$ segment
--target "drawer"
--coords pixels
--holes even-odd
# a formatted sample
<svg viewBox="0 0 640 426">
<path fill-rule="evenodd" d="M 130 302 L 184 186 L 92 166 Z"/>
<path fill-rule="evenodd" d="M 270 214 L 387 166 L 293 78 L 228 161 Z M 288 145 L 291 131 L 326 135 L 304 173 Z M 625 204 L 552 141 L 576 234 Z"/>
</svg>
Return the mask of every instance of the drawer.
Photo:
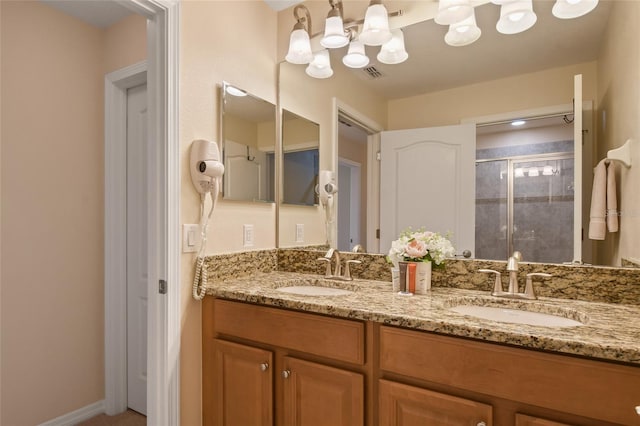
<svg viewBox="0 0 640 426">
<path fill-rule="evenodd" d="M 337 360 L 361 365 L 365 364 L 365 327 L 364 322 L 327 317 L 320 315 L 297 312 L 219 299 L 215 299 L 214 306 L 213 324 L 215 333 L 239 337 L 253 341 L 308 353 Z"/>
<path fill-rule="evenodd" d="M 620 424 L 640 424 L 640 419 L 634 410 L 640 403 L 640 368 L 510 347 L 383 326 L 380 330 L 380 366 L 382 370 L 471 391 L 578 415 Z"/>
</svg>

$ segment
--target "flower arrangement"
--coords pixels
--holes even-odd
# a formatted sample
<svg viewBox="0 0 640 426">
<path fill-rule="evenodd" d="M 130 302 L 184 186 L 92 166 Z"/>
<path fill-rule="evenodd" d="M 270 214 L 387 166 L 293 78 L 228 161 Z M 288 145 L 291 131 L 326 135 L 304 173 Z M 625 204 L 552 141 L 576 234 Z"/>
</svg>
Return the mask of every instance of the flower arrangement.
<svg viewBox="0 0 640 426">
<path fill-rule="evenodd" d="M 394 267 L 398 267 L 398 262 L 402 261 L 421 262 L 432 262 L 433 267 L 444 266 L 444 258 L 451 257 L 455 254 L 455 250 L 449 239 L 437 233 L 426 231 L 422 228 L 416 232 L 409 228 L 402 232 L 397 240 L 393 241 L 388 256 L 389 260 L 394 264 Z"/>
</svg>

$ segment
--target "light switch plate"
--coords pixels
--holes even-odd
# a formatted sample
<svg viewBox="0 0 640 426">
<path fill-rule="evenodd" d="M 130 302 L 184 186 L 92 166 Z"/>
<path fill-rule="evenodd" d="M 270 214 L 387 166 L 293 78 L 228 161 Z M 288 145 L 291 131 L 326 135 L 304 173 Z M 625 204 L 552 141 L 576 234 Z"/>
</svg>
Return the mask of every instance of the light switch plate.
<svg viewBox="0 0 640 426">
<path fill-rule="evenodd" d="M 304 224 L 296 224 L 295 242 L 298 243 L 303 243 L 304 241 Z"/>
<path fill-rule="evenodd" d="M 183 224 L 183 232 L 182 236 L 183 246 L 183 253 L 196 252 L 199 247 L 201 238 L 200 231 L 200 226 L 197 224 Z"/>
<path fill-rule="evenodd" d="M 252 247 L 254 244 L 254 228 L 252 224 L 244 224 L 243 227 L 243 246 L 246 247 Z"/>
</svg>

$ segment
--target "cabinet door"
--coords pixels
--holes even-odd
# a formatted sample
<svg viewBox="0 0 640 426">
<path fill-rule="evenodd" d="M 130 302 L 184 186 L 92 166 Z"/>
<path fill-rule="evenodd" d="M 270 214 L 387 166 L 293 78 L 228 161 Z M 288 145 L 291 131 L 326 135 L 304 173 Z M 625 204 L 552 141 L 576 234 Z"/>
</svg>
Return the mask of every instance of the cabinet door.
<svg viewBox="0 0 640 426">
<path fill-rule="evenodd" d="M 284 394 L 283 402 L 284 412 L 284 425 L 289 426 L 324 426 L 328 425 L 337 426 L 353 426 L 364 425 L 364 380 L 361 374 L 289 357 L 285 357 L 284 362 L 285 369 L 282 373 Z"/>
<path fill-rule="evenodd" d="M 383 380 L 379 380 L 379 426 L 421 426 L 425 425 L 434 426 L 492 426 L 492 406 L 473 401 L 394 382 Z"/>
<path fill-rule="evenodd" d="M 269 351 L 216 339 L 215 344 L 215 366 L 214 370 L 215 380 L 215 425 L 222 426 L 250 425 L 265 426 L 273 424 L 273 394 L 272 353 Z"/>
<path fill-rule="evenodd" d="M 571 426 L 564 423 L 555 422 L 537 417 L 534 417 L 521 414 L 516 414 L 515 419 L 515 426 Z"/>
</svg>

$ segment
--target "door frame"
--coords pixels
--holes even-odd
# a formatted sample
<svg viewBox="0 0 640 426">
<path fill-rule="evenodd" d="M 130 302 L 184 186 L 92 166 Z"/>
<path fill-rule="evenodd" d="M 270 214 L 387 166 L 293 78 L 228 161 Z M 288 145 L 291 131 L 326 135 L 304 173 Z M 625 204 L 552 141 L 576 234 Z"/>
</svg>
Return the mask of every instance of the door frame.
<svg viewBox="0 0 640 426">
<path fill-rule="evenodd" d="M 148 159 L 148 248 L 148 258 L 149 296 L 147 354 L 147 424 L 179 425 L 180 318 L 179 283 L 179 212 L 180 194 L 178 120 L 178 95 L 179 3 L 175 0 L 116 0 L 122 5 L 147 18 L 147 55 L 146 68 L 148 95 L 148 140 L 154 142 L 149 144 Z M 145 66 L 138 64 L 105 76 L 105 408 L 106 414 L 115 414 L 126 410 L 126 275 L 126 218 L 125 198 L 122 191 L 126 191 L 126 162 L 126 144 L 123 151 L 123 110 L 126 111 L 126 89 L 141 78 Z M 161 279 L 167 283 L 167 294 L 160 294 L 156 285 Z"/>
<path fill-rule="evenodd" d="M 384 130 L 383 126 L 340 99 L 334 97 L 333 102 L 331 146 L 332 170 L 337 171 L 338 166 L 339 118 L 343 114 L 369 133 L 367 140 L 367 184 L 366 231 L 367 251 L 373 253 L 379 252 L 379 237 L 377 231 L 379 227 L 380 194 L 379 190 L 380 186 L 380 133 Z M 337 221 L 333 225 L 332 234 L 337 236 Z"/>
</svg>

